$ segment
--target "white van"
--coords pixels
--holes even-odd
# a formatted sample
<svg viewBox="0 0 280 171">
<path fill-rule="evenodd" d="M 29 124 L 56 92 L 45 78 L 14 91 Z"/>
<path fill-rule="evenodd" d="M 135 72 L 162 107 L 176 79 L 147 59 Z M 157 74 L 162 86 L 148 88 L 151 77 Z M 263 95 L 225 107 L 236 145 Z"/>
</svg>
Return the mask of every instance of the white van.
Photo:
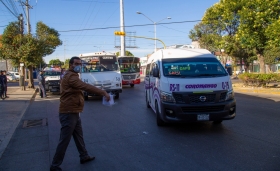
<svg viewBox="0 0 280 171">
<path fill-rule="evenodd" d="M 114 53 L 110 53 L 106 52 L 102 51 L 104 52 L 98 52 L 82 54 L 79 55 L 82 61 L 82 69 L 80 75 L 80 79 L 85 82 L 113 94 L 115 99 L 119 99 L 119 93 L 123 92 L 122 91 L 122 78 L 117 59 L 117 57 Z M 96 94 L 91 94 L 88 92 L 84 92 L 84 96 L 85 100 L 88 100 L 88 96 L 96 96 Z"/>
<path fill-rule="evenodd" d="M 157 122 L 157 126 L 163 126 L 167 123 L 182 122 L 205 121 L 214 121 L 214 123 L 220 123 L 224 120 L 234 119 L 236 111 L 236 103 L 231 81 L 229 74 L 213 54 L 204 49 L 163 49 L 157 51 L 149 57 L 147 65 L 145 81 L 146 104 L 149 109 L 151 107 L 156 114 Z"/>
</svg>

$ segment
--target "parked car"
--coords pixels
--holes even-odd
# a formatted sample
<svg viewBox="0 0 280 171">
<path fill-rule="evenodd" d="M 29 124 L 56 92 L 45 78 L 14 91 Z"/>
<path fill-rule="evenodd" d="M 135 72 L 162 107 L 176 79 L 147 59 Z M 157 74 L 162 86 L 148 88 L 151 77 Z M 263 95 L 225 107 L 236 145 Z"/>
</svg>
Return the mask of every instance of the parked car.
<svg viewBox="0 0 280 171">
<path fill-rule="evenodd" d="M 14 74 L 12 73 L 7 73 L 6 76 L 7 76 L 7 80 L 8 82 L 15 81 L 16 81 L 16 78 Z"/>
<path fill-rule="evenodd" d="M 14 75 L 17 81 L 18 80 L 20 79 L 20 74 L 17 72 L 12 71 L 8 71 L 7 74 L 9 73 Z"/>
</svg>

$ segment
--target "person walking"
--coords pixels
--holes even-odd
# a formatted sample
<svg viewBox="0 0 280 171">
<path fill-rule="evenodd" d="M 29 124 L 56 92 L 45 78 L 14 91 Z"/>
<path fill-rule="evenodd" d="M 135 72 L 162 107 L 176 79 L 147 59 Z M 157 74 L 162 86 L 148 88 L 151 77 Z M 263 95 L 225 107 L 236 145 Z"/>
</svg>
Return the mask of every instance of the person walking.
<svg viewBox="0 0 280 171">
<path fill-rule="evenodd" d="M 61 126 L 60 137 L 59 142 L 56 149 L 55 155 L 54 155 L 50 169 L 52 171 L 61 171 L 60 165 L 62 164 L 66 150 L 70 141 L 72 136 L 73 136 L 76 146 L 80 155 L 80 163 L 83 164 L 90 161 L 94 160 L 96 158 L 89 155 L 86 149 L 84 141 L 81 121 L 80 114 L 83 110 L 84 104 L 83 92 L 81 91 L 84 90 L 88 92 L 105 96 L 106 100 L 109 101 L 111 96 L 105 91 L 95 87 L 80 80 L 78 72 L 80 72 L 82 63 L 79 57 L 74 56 L 70 59 L 69 64 L 69 68 L 63 77 L 61 84 L 60 92 L 61 94 L 60 99 L 59 114 L 59 118 Z"/>
<path fill-rule="evenodd" d="M 3 83 L 4 88 L 3 86 L 4 90 L 4 98 L 8 98 L 7 93 L 7 85 L 8 87 L 7 80 L 8 80 L 7 77 L 5 69 L 3 72 L 3 81 L 4 85 Z"/>
<path fill-rule="evenodd" d="M 4 81 L 3 72 L 1 69 L 0 74 L 0 99 L 1 97 L 3 101 L 4 99 Z"/>
<path fill-rule="evenodd" d="M 39 83 L 38 86 L 39 84 L 39 90 L 41 98 L 45 98 L 46 97 L 45 84 L 44 71 L 43 70 L 41 71 L 40 72 L 37 78 Z"/>
</svg>

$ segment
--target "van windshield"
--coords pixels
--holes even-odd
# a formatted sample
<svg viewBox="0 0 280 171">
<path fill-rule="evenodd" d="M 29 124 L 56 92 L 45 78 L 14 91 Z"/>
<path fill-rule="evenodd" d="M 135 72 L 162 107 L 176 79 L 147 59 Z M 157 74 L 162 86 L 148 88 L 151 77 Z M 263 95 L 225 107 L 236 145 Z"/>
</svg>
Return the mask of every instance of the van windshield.
<svg viewBox="0 0 280 171">
<path fill-rule="evenodd" d="M 116 56 L 92 56 L 90 57 L 83 57 L 82 60 L 82 68 L 81 72 L 83 73 L 94 72 L 99 72 L 114 71 L 118 71 L 119 69 L 117 60 Z"/>
<path fill-rule="evenodd" d="M 163 68 L 163 72 L 164 76 L 175 77 L 213 77 L 224 76 L 228 75 L 228 74 L 224 68 L 218 60 L 214 58 L 205 58 L 198 57 L 194 58 L 181 58 L 163 59 L 162 62 Z"/>
</svg>

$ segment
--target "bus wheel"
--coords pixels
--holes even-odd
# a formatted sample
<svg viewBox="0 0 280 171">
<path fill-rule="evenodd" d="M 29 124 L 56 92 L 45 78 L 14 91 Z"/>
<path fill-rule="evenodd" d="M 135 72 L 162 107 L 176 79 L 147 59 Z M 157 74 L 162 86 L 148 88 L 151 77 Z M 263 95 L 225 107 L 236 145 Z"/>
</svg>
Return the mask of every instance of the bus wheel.
<svg viewBox="0 0 280 171">
<path fill-rule="evenodd" d="M 115 97 L 114 95 L 115 99 L 119 99 L 119 93 L 115 93 Z"/>
<path fill-rule="evenodd" d="M 134 87 L 134 84 L 130 84 L 131 87 Z"/>
<path fill-rule="evenodd" d="M 161 119 L 158 107 L 157 101 L 155 102 L 156 114 L 157 126 L 161 127 L 166 126 L 166 123 Z"/>
</svg>

